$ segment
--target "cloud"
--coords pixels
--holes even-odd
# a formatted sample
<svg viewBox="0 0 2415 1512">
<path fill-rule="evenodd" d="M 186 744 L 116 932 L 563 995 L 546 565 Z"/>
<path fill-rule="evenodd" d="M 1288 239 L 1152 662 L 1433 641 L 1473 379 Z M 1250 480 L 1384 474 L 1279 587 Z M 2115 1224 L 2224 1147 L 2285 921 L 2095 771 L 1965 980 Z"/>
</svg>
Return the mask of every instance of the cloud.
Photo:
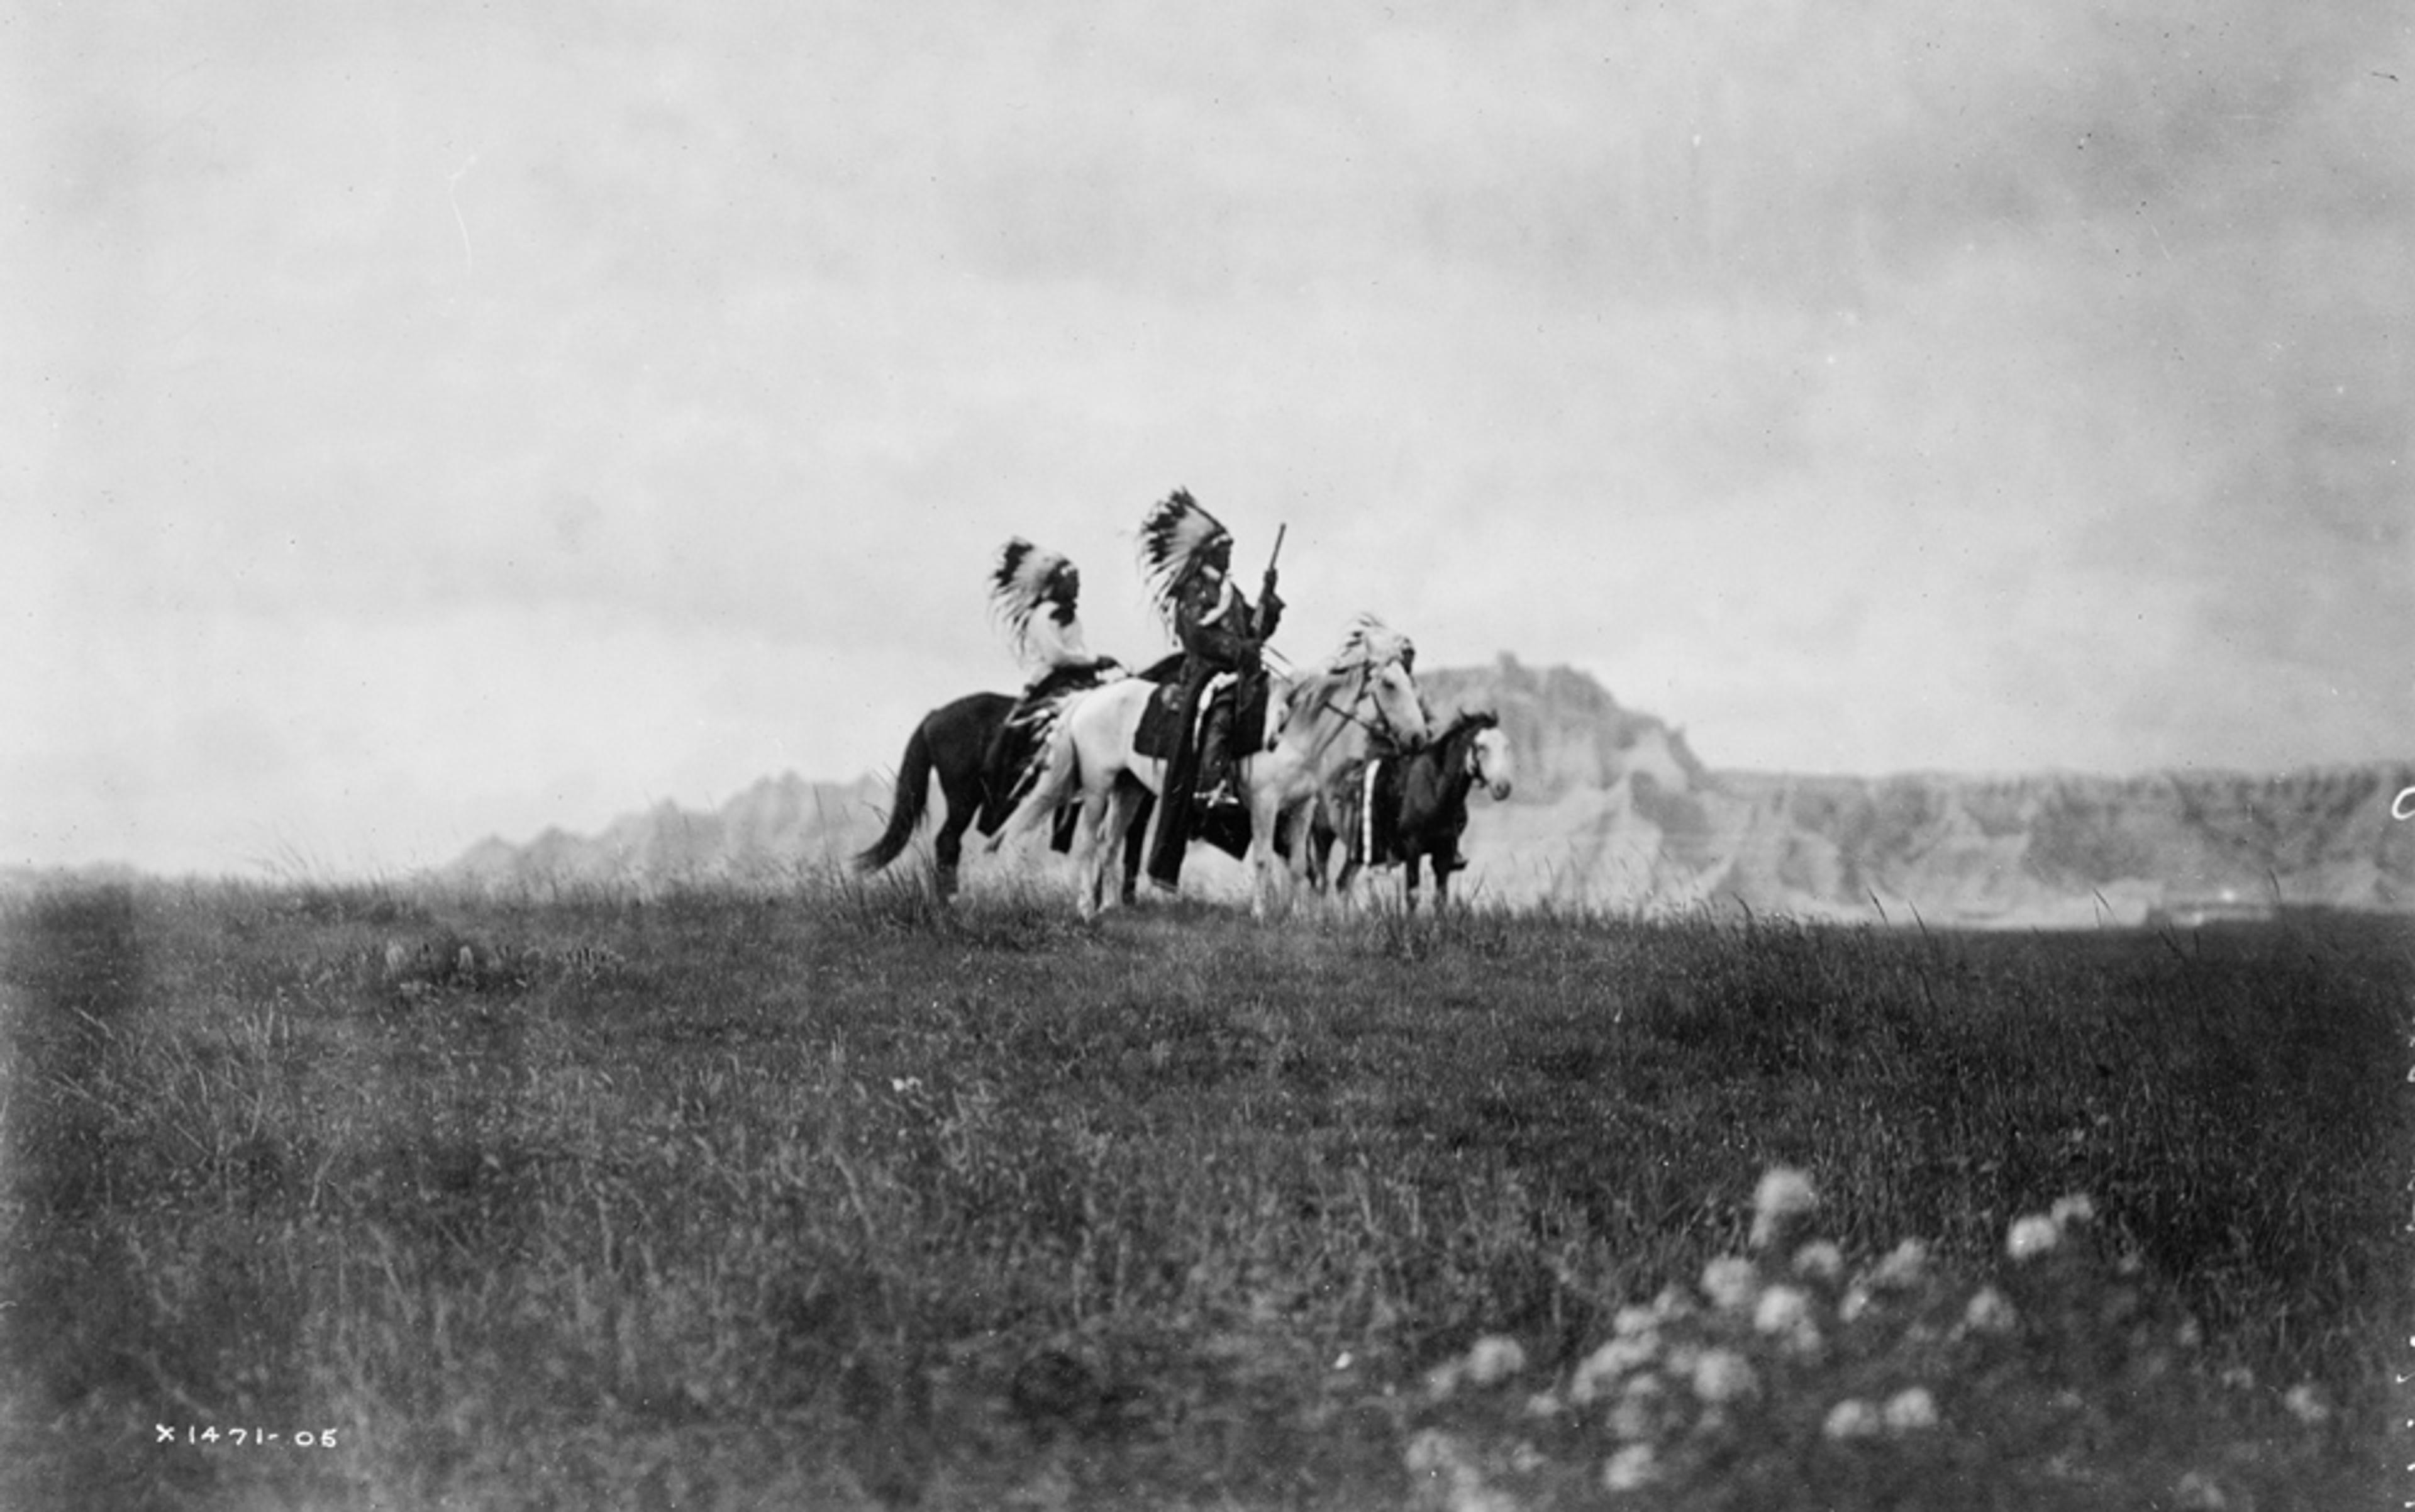
<svg viewBox="0 0 2415 1512">
<path fill-rule="evenodd" d="M 118 25 L 64 12 L 28 25 L 8 158 L 29 208 L 0 238 L 26 317 L 0 472 L 42 507 L 11 526 L 11 588 L 51 660 L 8 691 L 57 732 L 11 746 L 22 773 L 105 771 L 120 796 L 275 769 L 313 822 L 368 834 L 347 791 L 503 822 L 488 795 L 732 787 L 772 758 L 826 776 L 881 762 L 919 709 L 1013 674 L 980 607 L 987 553 L 1022 532 L 1084 562 L 1094 645 L 1139 659 L 1163 643 L 1127 570 L 1133 521 L 1167 487 L 1188 485 L 1236 526 L 1245 564 L 1287 522 L 1288 650 L 1313 657 L 1362 606 L 1393 618 L 1437 660 L 1576 661 L 1691 729 L 1715 762 L 1852 767 L 2314 760 L 2378 755 L 2414 723 L 2404 416 L 2415 412 L 2403 276 L 2415 60 L 2394 10 L 2361 3 L 2277 11 L 2239 3 L 2108 11 L 2070 3 L 1948 18 L 1918 7 L 1401 7 L 1388 20 L 1269 5 L 1195 14 L 744 7 L 290 17 L 227 4 Z M 488 744 L 400 719 L 341 665 L 375 666 L 426 707 L 472 692 Z M 772 739 L 791 696 L 850 711 Z M 638 728 L 587 701 L 608 688 L 654 711 Z M 172 828 L 175 803 L 142 796 L 116 807 Z M 85 834 L 118 802 L 86 783 Z"/>
</svg>

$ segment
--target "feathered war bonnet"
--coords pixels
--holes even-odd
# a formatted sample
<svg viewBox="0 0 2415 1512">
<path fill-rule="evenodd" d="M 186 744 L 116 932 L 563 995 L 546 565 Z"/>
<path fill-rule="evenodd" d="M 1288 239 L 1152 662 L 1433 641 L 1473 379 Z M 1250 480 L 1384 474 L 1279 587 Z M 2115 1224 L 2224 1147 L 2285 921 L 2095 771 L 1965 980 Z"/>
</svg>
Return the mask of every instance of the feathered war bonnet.
<svg viewBox="0 0 2415 1512">
<path fill-rule="evenodd" d="M 1223 526 L 1184 489 L 1178 489 L 1150 508 L 1141 524 L 1138 552 L 1149 593 L 1162 619 L 1170 625 L 1174 622 L 1176 593 L 1202 562 L 1221 546 L 1228 553 L 1233 539 Z"/>
<path fill-rule="evenodd" d="M 1019 653 L 1025 647 L 1032 617 L 1055 598 L 1061 576 L 1072 567 L 1068 559 L 1019 536 L 1009 539 L 1000 548 L 991 576 L 990 598 L 993 617 L 1003 626 Z"/>
</svg>

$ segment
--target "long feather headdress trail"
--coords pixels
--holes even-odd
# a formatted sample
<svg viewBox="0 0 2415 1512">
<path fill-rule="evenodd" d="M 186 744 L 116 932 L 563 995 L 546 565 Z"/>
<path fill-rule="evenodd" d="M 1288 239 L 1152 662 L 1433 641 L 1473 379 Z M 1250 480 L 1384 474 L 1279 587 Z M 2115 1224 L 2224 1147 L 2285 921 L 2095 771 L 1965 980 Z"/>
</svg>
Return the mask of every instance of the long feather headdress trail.
<svg viewBox="0 0 2415 1512">
<path fill-rule="evenodd" d="M 1016 535 L 1002 546 L 991 574 L 990 600 L 993 615 L 1004 628 L 1019 654 L 1027 645 L 1031 619 L 1049 602 L 1058 574 L 1070 564 L 1067 558 Z"/>
<path fill-rule="evenodd" d="M 1178 489 L 1150 508 L 1141 524 L 1138 552 L 1150 596 L 1168 626 L 1173 623 L 1175 592 L 1208 551 L 1221 542 L 1228 546 L 1232 537 L 1222 525 L 1184 489 Z"/>
</svg>

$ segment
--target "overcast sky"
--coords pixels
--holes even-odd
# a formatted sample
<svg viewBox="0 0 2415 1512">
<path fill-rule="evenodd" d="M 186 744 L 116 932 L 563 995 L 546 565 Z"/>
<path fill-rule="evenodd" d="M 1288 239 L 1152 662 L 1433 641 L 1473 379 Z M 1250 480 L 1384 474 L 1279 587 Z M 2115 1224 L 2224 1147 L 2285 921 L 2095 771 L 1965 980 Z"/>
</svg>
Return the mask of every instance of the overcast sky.
<svg viewBox="0 0 2415 1512">
<path fill-rule="evenodd" d="M 1163 648 L 1132 565 L 1133 530 L 1150 502 L 1183 485 L 1229 524 L 1250 577 L 1284 523 L 1285 651 L 1311 661 L 1364 608 L 1414 636 L 1425 665 L 1570 664 L 1676 725 L 1713 766 L 1815 771 L 2259 769 L 2404 756 L 2415 748 L 2415 36 L 2403 3 L 1452 5 L 259 5 L 68 6 L 0 22 L 1 595 L 13 644 L 0 665 L 0 863 L 123 860 L 162 870 L 395 870 L 669 801 L 702 807 L 783 770 L 832 780 L 891 768 L 921 711 L 1017 676 L 982 595 L 995 547 L 1021 532 L 1079 561 L 1093 646 L 1138 662 Z"/>
</svg>

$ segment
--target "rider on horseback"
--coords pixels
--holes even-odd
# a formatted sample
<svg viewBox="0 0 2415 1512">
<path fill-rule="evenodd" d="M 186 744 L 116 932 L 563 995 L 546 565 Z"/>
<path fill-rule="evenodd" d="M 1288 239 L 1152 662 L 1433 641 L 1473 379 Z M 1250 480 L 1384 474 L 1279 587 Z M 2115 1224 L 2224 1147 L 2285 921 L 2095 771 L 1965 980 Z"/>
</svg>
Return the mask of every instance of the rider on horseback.
<svg viewBox="0 0 2415 1512">
<path fill-rule="evenodd" d="M 1269 568 L 1259 606 L 1253 608 L 1230 579 L 1232 536 L 1187 491 L 1178 489 L 1151 508 L 1142 523 L 1140 555 L 1151 593 L 1185 654 L 1178 700 L 1179 741 L 1166 769 L 1148 871 L 1151 882 L 1169 891 L 1177 886 L 1201 788 L 1224 796 L 1238 757 L 1233 700 L 1217 700 L 1206 727 L 1192 737 L 1201 698 L 1215 677 L 1229 672 L 1244 684 L 1262 675 L 1261 650 L 1279 621 L 1282 606 Z"/>
<path fill-rule="evenodd" d="M 1114 659 L 1090 654 L 1078 616 L 1080 575 L 1071 561 L 1018 536 L 1003 544 L 991 575 L 991 605 L 1027 674 L 1027 686 L 991 742 L 985 765 L 997 817 L 1004 817 L 1007 801 L 1037 747 L 1040 727 L 1055 697 L 1072 689 L 1096 685 L 1120 667 Z"/>
</svg>

